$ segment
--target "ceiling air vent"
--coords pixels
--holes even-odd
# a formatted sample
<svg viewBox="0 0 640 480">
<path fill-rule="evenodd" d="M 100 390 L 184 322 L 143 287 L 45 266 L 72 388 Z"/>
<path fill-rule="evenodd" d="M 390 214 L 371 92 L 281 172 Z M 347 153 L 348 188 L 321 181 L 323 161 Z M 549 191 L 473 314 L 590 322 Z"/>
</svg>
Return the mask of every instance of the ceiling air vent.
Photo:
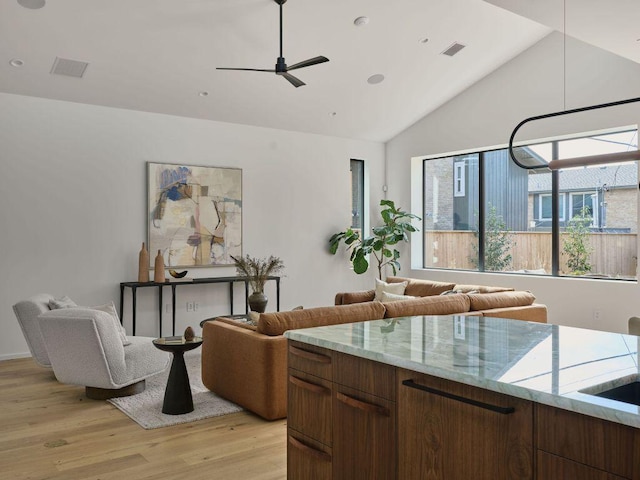
<svg viewBox="0 0 640 480">
<path fill-rule="evenodd" d="M 73 77 L 82 78 L 85 71 L 89 63 L 73 60 L 56 57 L 51 70 L 50 73 L 53 74 L 69 76 Z"/>
<path fill-rule="evenodd" d="M 465 45 L 455 42 L 442 52 L 441 53 L 448 56 L 452 57 L 465 47 Z"/>
</svg>

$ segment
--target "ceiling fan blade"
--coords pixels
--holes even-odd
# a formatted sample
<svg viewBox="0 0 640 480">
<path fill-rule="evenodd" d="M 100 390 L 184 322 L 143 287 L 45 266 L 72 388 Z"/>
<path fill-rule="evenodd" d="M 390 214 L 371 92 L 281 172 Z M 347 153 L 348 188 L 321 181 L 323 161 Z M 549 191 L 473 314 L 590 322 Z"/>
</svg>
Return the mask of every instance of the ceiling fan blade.
<svg viewBox="0 0 640 480">
<path fill-rule="evenodd" d="M 275 73 L 275 69 L 262 69 L 242 68 L 232 68 L 218 67 L 215 69 L 220 70 L 226 70 L 245 71 L 249 71 L 266 72 Z"/>
<path fill-rule="evenodd" d="M 322 63 L 328 62 L 330 60 L 329 59 L 323 56 L 318 56 L 313 58 L 305 60 L 288 67 L 287 70 L 292 70 L 301 68 L 311 66 Z"/>
<path fill-rule="evenodd" d="M 306 84 L 296 77 L 286 72 L 284 72 L 279 74 L 289 81 L 289 82 L 297 88 L 306 85 Z"/>
</svg>

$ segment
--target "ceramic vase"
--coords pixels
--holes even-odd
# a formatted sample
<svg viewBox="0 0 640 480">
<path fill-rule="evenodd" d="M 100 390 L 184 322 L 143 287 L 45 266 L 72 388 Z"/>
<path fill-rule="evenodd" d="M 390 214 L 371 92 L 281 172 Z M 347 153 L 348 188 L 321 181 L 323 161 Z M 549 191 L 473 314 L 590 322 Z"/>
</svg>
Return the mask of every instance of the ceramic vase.
<svg viewBox="0 0 640 480">
<path fill-rule="evenodd" d="M 253 292 L 248 298 L 248 303 L 251 311 L 259 313 L 264 313 L 268 302 L 268 297 L 262 292 Z"/>
<path fill-rule="evenodd" d="M 195 335 L 195 333 L 192 327 L 190 326 L 189 326 L 185 329 L 184 336 L 183 334 L 185 341 L 191 341 L 194 339 Z"/>
<path fill-rule="evenodd" d="M 157 255 L 155 259 L 154 278 L 154 282 L 159 283 L 165 283 L 164 260 L 160 250 L 159 249 Z"/>
<path fill-rule="evenodd" d="M 149 253 L 144 242 L 143 241 L 142 247 L 139 253 L 139 263 L 138 282 L 149 282 Z"/>
</svg>

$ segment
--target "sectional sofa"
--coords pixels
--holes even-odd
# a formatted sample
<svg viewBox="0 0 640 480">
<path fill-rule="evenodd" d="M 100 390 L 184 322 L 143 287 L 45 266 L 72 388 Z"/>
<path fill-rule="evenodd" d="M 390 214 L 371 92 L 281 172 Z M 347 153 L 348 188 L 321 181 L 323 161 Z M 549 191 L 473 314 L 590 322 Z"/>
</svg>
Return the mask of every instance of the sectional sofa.
<svg viewBox="0 0 640 480">
<path fill-rule="evenodd" d="M 413 297 L 382 302 L 374 300 L 375 291 L 337 293 L 334 306 L 260 314 L 256 325 L 222 317 L 203 322 L 202 377 L 204 385 L 213 392 L 268 420 L 287 417 L 287 341 L 283 334 L 287 330 L 301 328 L 419 315 L 465 315 L 497 317 L 539 322 L 546 322 L 548 309 L 543 305 L 534 303 L 534 295 L 526 291 L 517 291 L 507 288 L 476 285 L 460 285 L 388 276 L 387 283 L 408 282 L 403 295 Z"/>
</svg>

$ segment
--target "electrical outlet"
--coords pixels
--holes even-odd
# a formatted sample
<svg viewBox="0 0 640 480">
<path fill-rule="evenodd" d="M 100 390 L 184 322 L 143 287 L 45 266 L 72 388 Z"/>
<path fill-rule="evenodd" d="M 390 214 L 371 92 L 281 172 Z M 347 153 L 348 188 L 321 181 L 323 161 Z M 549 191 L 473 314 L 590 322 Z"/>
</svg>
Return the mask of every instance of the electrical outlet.
<svg viewBox="0 0 640 480">
<path fill-rule="evenodd" d="M 198 311 L 199 305 L 197 302 L 194 302 L 193 305 L 193 311 L 196 312 Z"/>
<path fill-rule="evenodd" d="M 594 309 L 593 312 L 593 320 L 600 321 L 602 316 L 602 314 L 601 310 L 597 309 Z"/>
<path fill-rule="evenodd" d="M 192 302 L 187 302 L 186 305 L 186 311 L 189 312 L 193 311 L 194 309 L 194 303 Z"/>
</svg>

